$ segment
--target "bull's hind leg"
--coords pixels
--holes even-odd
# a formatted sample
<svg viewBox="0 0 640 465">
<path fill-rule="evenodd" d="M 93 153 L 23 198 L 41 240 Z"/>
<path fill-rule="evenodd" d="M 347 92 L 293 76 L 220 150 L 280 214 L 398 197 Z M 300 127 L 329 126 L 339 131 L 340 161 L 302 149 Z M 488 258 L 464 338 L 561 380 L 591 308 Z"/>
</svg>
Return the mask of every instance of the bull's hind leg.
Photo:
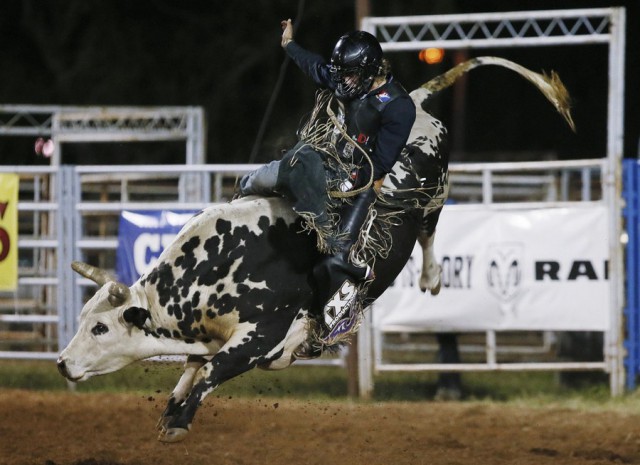
<svg viewBox="0 0 640 465">
<path fill-rule="evenodd" d="M 432 295 L 436 295 L 440 292 L 441 284 L 441 267 L 437 262 L 434 253 L 433 244 L 435 236 L 435 232 L 430 236 L 420 234 L 418 237 L 418 241 L 423 250 L 423 264 L 419 284 L 420 289 L 425 293 L 428 289 Z"/>
<path fill-rule="evenodd" d="M 437 262 L 435 257 L 434 250 L 435 228 L 438 221 L 441 210 L 440 208 L 424 216 L 423 228 L 418 235 L 418 242 L 422 248 L 423 254 L 423 263 L 422 270 L 419 282 L 420 289 L 425 293 L 428 289 L 432 295 L 436 295 L 440 292 L 441 284 L 441 274 L 442 268 Z"/>
<path fill-rule="evenodd" d="M 205 365 L 212 357 L 207 357 L 195 355 L 189 355 L 185 363 L 184 372 L 172 392 L 165 409 L 157 424 L 157 428 L 162 431 L 179 410 L 178 407 L 188 396 L 191 391 L 197 374 L 201 367 Z"/>
</svg>

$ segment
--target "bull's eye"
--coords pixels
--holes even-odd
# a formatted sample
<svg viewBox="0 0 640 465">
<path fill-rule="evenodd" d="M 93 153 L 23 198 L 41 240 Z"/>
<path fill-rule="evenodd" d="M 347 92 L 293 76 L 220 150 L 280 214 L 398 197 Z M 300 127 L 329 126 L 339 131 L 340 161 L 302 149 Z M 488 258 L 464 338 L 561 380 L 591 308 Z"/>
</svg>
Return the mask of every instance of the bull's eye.
<svg viewBox="0 0 640 465">
<path fill-rule="evenodd" d="M 109 329 L 106 325 L 100 322 L 98 322 L 91 330 L 92 334 L 98 336 L 106 333 L 110 330 Z"/>
</svg>

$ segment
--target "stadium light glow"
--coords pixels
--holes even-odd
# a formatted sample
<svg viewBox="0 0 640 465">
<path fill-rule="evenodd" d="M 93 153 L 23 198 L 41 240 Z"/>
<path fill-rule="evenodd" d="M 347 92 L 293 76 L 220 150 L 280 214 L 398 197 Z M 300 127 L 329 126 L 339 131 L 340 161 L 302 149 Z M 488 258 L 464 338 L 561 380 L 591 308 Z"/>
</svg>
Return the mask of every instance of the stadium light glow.
<svg viewBox="0 0 640 465">
<path fill-rule="evenodd" d="M 424 62 L 428 64 L 436 64 L 442 62 L 444 55 L 444 49 L 438 48 L 429 48 L 419 51 L 419 59 Z"/>
</svg>

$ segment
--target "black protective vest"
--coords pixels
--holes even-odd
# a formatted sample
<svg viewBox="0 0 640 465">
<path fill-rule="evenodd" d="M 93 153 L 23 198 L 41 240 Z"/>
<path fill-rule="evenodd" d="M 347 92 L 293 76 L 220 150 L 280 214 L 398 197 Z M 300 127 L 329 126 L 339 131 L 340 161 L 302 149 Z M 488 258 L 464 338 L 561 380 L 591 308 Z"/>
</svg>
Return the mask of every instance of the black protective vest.
<svg viewBox="0 0 640 465">
<path fill-rule="evenodd" d="M 405 89 L 398 83 L 394 80 L 386 83 L 364 97 L 352 100 L 345 104 L 345 120 L 346 130 L 351 139 L 370 154 L 373 150 L 381 123 L 381 114 L 385 107 L 392 101 L 403 95 L 407 94 Z M 354 154 L 356 163 L 360 162 L 362 157 L 358 157 L 358 152 L 356 149 Z M 345 152 L 352 151 L 347 147 L 345 147 Z M 349 155 L 349 153 L 344 153 L 344 155 Z"/>
</svg>

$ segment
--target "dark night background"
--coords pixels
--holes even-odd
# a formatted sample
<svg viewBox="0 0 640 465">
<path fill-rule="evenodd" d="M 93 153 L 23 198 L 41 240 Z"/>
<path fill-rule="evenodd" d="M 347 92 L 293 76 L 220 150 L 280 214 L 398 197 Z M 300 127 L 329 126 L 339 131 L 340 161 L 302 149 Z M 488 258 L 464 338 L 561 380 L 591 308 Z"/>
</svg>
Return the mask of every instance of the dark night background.
<svg viewBox="0 0 640 465">
<path fill-rule="evenodd" d="M 296 41 L 328 58 L 337 36 L 355 27 L 355 2 L 342 0 L 196 0 L 3 0 L 0 7 L 0 104 L 203 106 L 207 116 L 207 163 L 247 163 L 285 54 L 280 47 L 280 19 L 298 17 Z M 556 70 L 571 93 L 578 132 L 574 135 L 536 89 L 510 71 L 492 67 L 472 71 L 467 81 L 464 112 L 452 112 L 454 89 L 450 89 L 433 100 L 432 111 L 446 122 L 452 134 L 453 161 L 481 161 L 547 158 L 593 158 L 606 156 L 607 45 L 579 46 L 471 50 L 467 56 L 494 55 L 510 59 L 535 71 Z M 625 157 L 637 157 L 640 128 L 639 107 L 640 55 L 637 51 L 640 26 L 640 2 L 636 0 L 603 1 L 571 0 L 397 0 L 391 1 L 371 0 L 371 16 L 458 13 L 627 6 L 625 113 Z M 255 163 L 279 157 L 279 150 L 294 143 L 297 123 L 313 104 L 314 86 L 293 64 L 289 65 Z M 184 150 L 181 143 L 82 144 L 64 149 L 63 163 L 182 163 Z M 452 66 L 455 53 L 448 50 L 443 63 L 433 67 L 418 61 L 416 51 L 389 54 L 396 75 L 409 91 Z M 33 138 L 0 137 L 0 164 L 28 165 L 48 163 L 33 153 Z"/>
</svg>

